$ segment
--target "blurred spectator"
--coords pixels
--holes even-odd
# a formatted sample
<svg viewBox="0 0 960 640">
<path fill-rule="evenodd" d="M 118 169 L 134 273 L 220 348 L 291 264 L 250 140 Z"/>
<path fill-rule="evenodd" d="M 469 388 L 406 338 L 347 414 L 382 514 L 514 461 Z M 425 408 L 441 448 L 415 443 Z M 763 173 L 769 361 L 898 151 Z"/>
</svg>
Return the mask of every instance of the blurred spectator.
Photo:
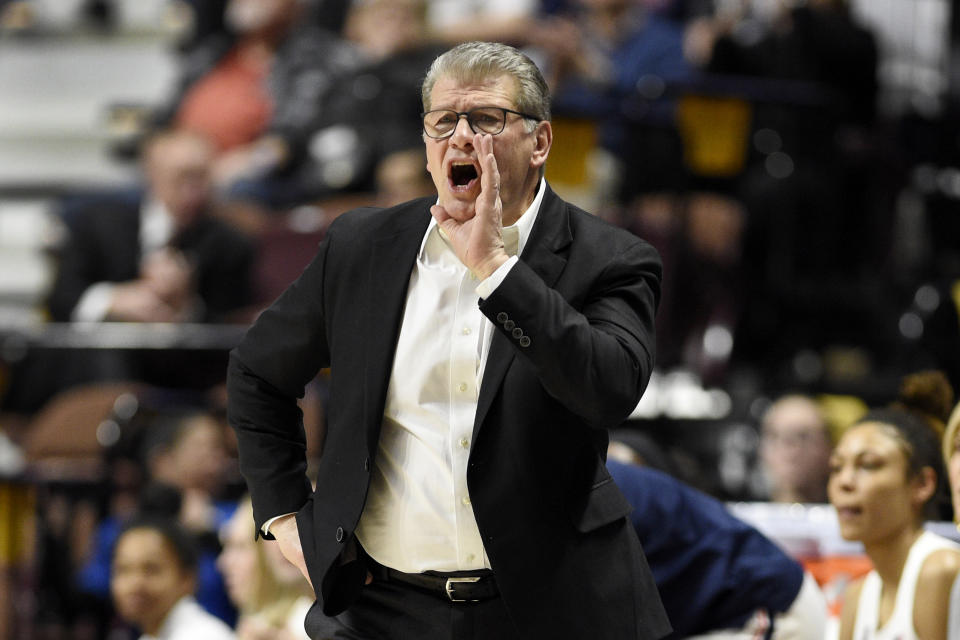
<svg viewBox="0 0 960 640">
<path fill-rule="evenodd" d="M 726 13 L 690 27 L 687 51 L 709 51 L 703 66 L 712 82 L 702 87 L 708 97 L 729 92 L 744 98 L 751 129 L 742 135 L 740 152 L 747 166 L 737 177 L 737 189 L 748 213 L 744 237 L 744 289 L 749 290 L 736 336 L 737 358 L 778 364 L 804 348 L 818 350 L 837 344 L 855 345 L 883 357 L 884 327 L 875 321 L 886 308 L 876 289 L 886 284 L 880 278 L 891 240 L 895 164 L 877 143 L 875 124 L 878 54 L 875 36 L 856 22 L 845 0 L 819 0 L 806 3 L 765 3 L 769 11 L 739 14 Z"/>
<path fill-rule="evenodd" d="M 196 553 L 187 537 L 173 521 L 145 518 L 131 522 L 118 537 L 112 561 L 111 591 L 116 608 L 120 616 L 140 629 L 142 640 L 229 640 L 235 636 L 228 626 L 202 609 L 192 597 L 196 579 Z"/>
<path fill-rule="evenodd" d="M 210 180 L 212 149 L 202 136 L 184 131 L 168 131 L 155 134 L 144 145 L 143 164 L 148 188 L 138 202 L 98 202 L 72 213 L 67 222 L 71 233 L 60 257 L 56 281 L 49 298 L 49 309 L 54 320 L 160 322 L 223 320 L 249 303 L 253 247 L 247 239 L 211 215 L 212 206 Z"/>
<path fill-rule="evenodd" d="M 309 132 L 300 165 L 291 171 L 291 178 L 315 196 L 344 191 L 375 191 L 381 162 L 390 164 L 388 171 L 399 171 L 411 177 L 426 176 L 422 147 L 421 101 L 409 90 L 422 80 L 423 72 L 440 52 L 440 48 L 426 43 L 425 0 L 364 0 L 352 4 L 347 14 L 343 33 L 359 58 L 357 65 L 334 80 L 324 107 L 307 128 Z M 419 152 L 414 161 L 409 152 L 413 148 Z"/>
<path fill-rule="evenodd" d="M 627 209 L 626 225 L 641 237 L 647 238 L 660 252 L 665 268 L 664 292 L 657 318 L 657 363 L 665 369 L 680 367 L 695 372 L 706 384 L 716 384 L 724 379 L 732 355 L 734 331 L 740 319 L 743 292 L 742 239 L 747 220 L 743 205 L 733 197 L 716 191 L 693 191 L 679 196 L 667 193 L 647 194 L 635 199 Z"/>
<path fill-rule="evenodd" d="M 140 464 L 148 470 L 147 477 L 140 479 L 141 490 L 136 510 L 141 513 L 148 512 L 175 519 L 191 538 L 199 553 L 195 572 L 197 599 L 205 609 L 223 620 L 233 623 L 235 611 L 227 596 L 222 577 L 216 568 L 216 557 L 220 550 L 219 530 L 235 510 L 235 502 L 224 498 L 227 463 L 223 424 L 206 413 L 191 411 L 180 413 L 168 410 L 165 415 L 154 417 L 140 426 Z M 107 514 L 97 527 L 86 564 L 78 571 L 77 582 L 82 592 L 96 596 L 106 596 L 110 551 L 130 514 L 121 511 Z"/>
<path fill-rule="evenodd" d="M 307 0 L 228 0 L 225 16 L 229 34 L 215 34 L 194 48 L 184 61 L 179 90 L 157 119 L 208 135 L 215 143 L 218 153 L 214 169 L 214 181 L 237 197 L 247 197 L 274 207 L 287 206 L 315 196 L 288 175 L 299 165 L 307 151 L 308 127 L 318 119 L 335 79 L 356 67 L 358 60 L 353 50 L 334 33 L 322 30 L 306 18 Z"/>
<path fill-rule="evenodd" d="M 713 637 L 823 640 L 826 621 L 826 602 L 815 581 L 799 564 L 754 528 L 730 515 L 722 503 L 689 487 L 661 472 L 608 459 L 607 468 L 633 508 L 631 518 L 652 571 L 674 631 L 670 637 Z"/>
<path fill-rule="evenodd" d="M 224 577 L 230 597 L 240 613 L 236 628 L 238 640 L 308 640 L 304 627 L 306 612 L 313 604 L 314 596 L 310 587 L 296 568 L 283 558 L 275 541 L 256 540 L 256 530 L 250 499 L 242 500 L 234 514 L 222 530 L 223 549 L 216 563 Z"/>
<path fill-rule="evenodd" d="M 851 584 L 844 594 L 839 638 L 843 639 L 876 637 L 879 629 L 890 637 L 951 638 L 960 634 L 960 603 L 951 594 L 960 569 L 960 545 L 923 529 L 925 520 L 939 518 L 938 499 L 946 483 L 941 454 L 942 431 L 926 418 L 931 402 L 944 395 L 936 376 L 913 376 L 896 406 L 870 412 L 844 433 L 832 455 L 828 495 L 837 512 L 841 535 L 847 540 L 860 541 L 875 568 L 865 578 Z M 923 413 L 915 413 L 918 406 Z"/>
<path fill-rule="evenodd" d="M 689 81 L 694 70 L 683 54 L 683 26 L 660 11 L 662 2 L 627 0 L 575 0 L 568 15 L 561 14 L 541 29 L 540 45 L 549 55 L 548 67 L 555 93 L 553 108 L 557 115 L 569 114 L 589 116 L 599 122 L 599 145 L 619 158 L 623 167 L 622 187 L 628 194 L 674 189 L 679 186 L 682 172 L 679 140 L 675 131 L 672 101 L 661 99 L 670 84 Z"/>
<path fill-rule="evenodd" d="M 779 398 L 768 408 L 762 419 L 760 445 L 760 458 L 762 469 L 769 486 L 769 499 L 774 502 L 789 503 L 824 503 L 828 500 L 826 491 L 829 474 L 829 461 L 833 446 L 830 430 L 825 415 L 817 403 L 809 397 L 797 394 L 790 394 Z"/>
<path fill-rule="evenodd" d="M 69 233 L 56 258 L 56 275 L 46 303 L 52 320 L 62 322 L 227 322 L 243 320 L 252 302 L 253 243 L 215 215 L 209 176 L 213 150 L 202 136 L 178 129 L 155 133 L 144 143 L 143 162 L 146 191 L 85 196 L 69 200 L 62 213 Z M 208 351 L 176 352 L 95 349 L 91 351 L 33 350 L 14 366 L 3 403 L 10 411 L 35 411 L 56 393 L 85 382 L 138 380 L 165 387 L 206 388 L 223 380 L 226 354 Z"/>
</svg>

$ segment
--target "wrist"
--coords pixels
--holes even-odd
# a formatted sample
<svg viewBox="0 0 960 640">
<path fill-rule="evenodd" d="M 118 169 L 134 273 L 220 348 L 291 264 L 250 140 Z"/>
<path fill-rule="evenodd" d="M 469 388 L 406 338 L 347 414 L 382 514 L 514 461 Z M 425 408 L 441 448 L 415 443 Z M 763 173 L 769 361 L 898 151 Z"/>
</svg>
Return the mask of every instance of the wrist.
<svg viewBox="0 0 960 640">
<path fill-rule="evenodd" d="M 484 261 L 475 268 L 471 270 L 478 280 L 483 281 L 489 277 L 500 267 L 510 259 L 506 252 L 500 251 L 499 253 Z"/>
</svg>

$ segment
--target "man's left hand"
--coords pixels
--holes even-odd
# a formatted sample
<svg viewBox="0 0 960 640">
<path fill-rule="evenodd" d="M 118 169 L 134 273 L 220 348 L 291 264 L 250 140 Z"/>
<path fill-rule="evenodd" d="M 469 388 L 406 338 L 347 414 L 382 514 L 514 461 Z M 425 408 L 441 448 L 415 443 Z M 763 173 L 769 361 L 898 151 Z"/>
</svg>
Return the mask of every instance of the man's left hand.
<svg viewBox="0 0 960 640">
<path fill-rule="evenodd" d="M 493 150 L 493 137 L 489 135 L 474 134 L 474 143 L 481 169 L 480 181 L 481 189 L 475 203 L 475 215 L 468 220 L 459 221 L 451 217 L 440 203 L 431 207 L 431 213 L 447 237 L 457 257 L 480 280 L 486 279 L 509 258 L 505 250 L 502 235 L 502 204 L 500 196 L 500 176 Z"/>
</svg>

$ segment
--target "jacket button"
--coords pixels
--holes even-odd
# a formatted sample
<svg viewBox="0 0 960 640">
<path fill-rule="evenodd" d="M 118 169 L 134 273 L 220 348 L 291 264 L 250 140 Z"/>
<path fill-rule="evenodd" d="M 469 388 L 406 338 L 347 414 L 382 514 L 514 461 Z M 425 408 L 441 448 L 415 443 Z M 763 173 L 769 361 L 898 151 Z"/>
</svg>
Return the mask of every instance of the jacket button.
<svg viewBox="0 0 960 640">
<path fill-rule="evenodd" d="M 511 334 L 515 339 L 519 339 L 523 336 L 523 332 L 521 328 L 517 327 L 518 328 L 514 328 Z"/>
<path fill-rule="evenodd" d="M 344 535 L 344 531 L 342 527 L 338 527 L 336 531 L 336 540 L 339 544 L 343 541 Z"/>
<path fill-rule="evenodd" d="M 365 458 L 363 466 L 365 471 L 369 471 L 370 467 L 370 460 L 368 456 L 367 458 Z"/>
<path fill-rule="evenodd" d="M 514 329 L 516 325 L 515 326 L 515 322 L 511 320 L 508 320 L 503 323 L 504 328 L 509 331 Z"/>
<path fill-rule="evenodd" d="M 499 312 L 496 317 L 497 321 L 502 324 L 506 322 L 509 318 L 508 314 L 505 312 Z"/>
<path fill-rule="evenodd" d="M 531 343 L 531 339 L 527 336 L 523 336 L 519 339 L 519 343 L 521 347 L 528 347 Z"/>
</svg>

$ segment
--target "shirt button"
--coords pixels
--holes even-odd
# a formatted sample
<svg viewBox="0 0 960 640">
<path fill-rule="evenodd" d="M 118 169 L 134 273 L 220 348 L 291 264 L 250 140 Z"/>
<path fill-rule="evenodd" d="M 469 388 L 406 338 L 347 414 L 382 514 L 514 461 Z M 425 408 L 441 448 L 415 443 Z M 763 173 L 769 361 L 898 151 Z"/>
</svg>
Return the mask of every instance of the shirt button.
<svg viewBox="0 0 960 640">
<path fill-rule="evenodd" d="M 461 499 L 462 504 L 465 506 L 470 506 L 471 502 L 469 497 L 465 496 Z"/>
<path fill-rule="evenodd" d="M 457 388 L 461 392 L 465 392 L 467 389 L 467 384 L 465 383 L 460 383 Z"/>
<path fill-rule="evenodd" d="M 475 554 L 471 554 L 473 553 L 466 555 L 466 560 L 471 563 L 473 562 L 475 558 Z"/>
<path fill-rule="evenodd" d="M 461 447 L 465 449 L 469 447 L 469 440 L 465 437 L 460 439 L 459 443 Z"/>
<path fill-rule="evenodd" d="M 471 334 L 471 330 L 470 327 L 464 327 L 462 330 L 462 334 L 465 335 L 469 335 Z"/>
</svg>

